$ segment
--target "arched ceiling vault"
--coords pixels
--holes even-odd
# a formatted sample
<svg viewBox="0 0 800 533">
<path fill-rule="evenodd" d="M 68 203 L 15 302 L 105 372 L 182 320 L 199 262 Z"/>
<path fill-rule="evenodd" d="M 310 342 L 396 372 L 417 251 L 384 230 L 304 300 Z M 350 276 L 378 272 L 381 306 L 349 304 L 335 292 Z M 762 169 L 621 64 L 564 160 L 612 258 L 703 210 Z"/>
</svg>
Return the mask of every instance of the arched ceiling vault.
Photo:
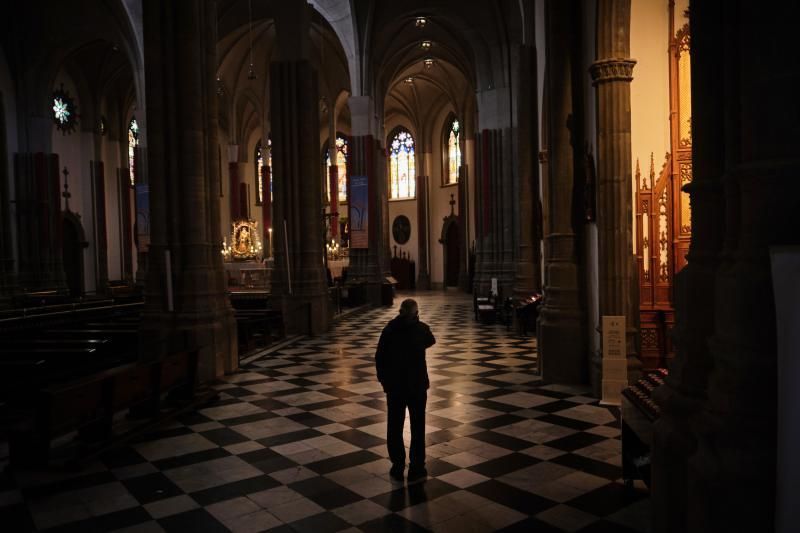
<svg viewBox="0 0 800 533">
<path fill-rule="evenodd" d="M 264 119 L 268 120 L 269 78 L 269 65 L 276 51 L 276 31 L 273 16 L 275 0 L 261 0 L 252 3 L 252 17 L 248 18 L 248 0 L 223 0 L 218 3 L 218 77 L 222 86 L 236 94 L 248 90 L 258 95 L 259 108 Z M 316 2 L 324 12 L 312 11 L 310 30 L 311 46 L 310 60 L 318 72 L 320 98 L 330 101 L 336 101 L 344 90 L 349 96 L 351 87 L 350 74 L 351 65 L 346 43 L 342 43 L 335 26 L 344 24 L 343 13 L 349 13 L 349 2 L 346 9 L 336 7 L 337 1 Z M 232 123 L 244 126 L 248 121 L 239 115 L 233 118 Z M 252 64 L 256 79 L 250 79 L 251 61 L 251 40 L 252 44 Z M 241 106 L 234 105 L 233 113 L 242 113 Z M 247 136 L 246 131 L 240 129 L 236 133 Z"/>
</svg>

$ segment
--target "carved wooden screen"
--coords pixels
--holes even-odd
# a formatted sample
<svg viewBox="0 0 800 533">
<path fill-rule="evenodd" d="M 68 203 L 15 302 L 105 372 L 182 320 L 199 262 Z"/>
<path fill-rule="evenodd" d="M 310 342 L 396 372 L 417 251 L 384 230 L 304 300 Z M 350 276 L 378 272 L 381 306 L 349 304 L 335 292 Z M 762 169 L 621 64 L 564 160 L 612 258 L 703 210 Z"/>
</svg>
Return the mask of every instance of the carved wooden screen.
<svg viewBox="0 0 800 533">
<path fill-rule="evenodd" d="M 673 354 L 671 331 L 674 324 L 673 291 L 674 275 L 685 266 L 691 237 L 691 214 L 688 194 L 681 189 L 692 180 L 690 41 L 688 23 L 676 33 L 672 16 L 670 16 L 670 137 L 671 153 L 666 154 L 660 171 L 656 174 L 654 157 L 651 153 L 649 170 L 643 175 L 637 159 L 635 177 L 636 183 L 637 237 L 640 301 L 641 352 L 644 368 L 664 367 Z"/>
<path fill-rule="evenodd" d="M 671 48 L 671 70 L 676 70 L 671 75 L 670 93 L 673 104 L 671 131 L 671 144 L 674 155 L 672 165 L 673 187 L 675 198 L 674 207 L 676 215 L 673 222 L 673 245 L 675 272 L 680 271 L 685 265 L 691 237 L 691 211 L 688 193 L 681 189 L 692 181 L 692 151 L 691 108 L 690 37 L 688 23 L 675 34 Z"/>
</svg>

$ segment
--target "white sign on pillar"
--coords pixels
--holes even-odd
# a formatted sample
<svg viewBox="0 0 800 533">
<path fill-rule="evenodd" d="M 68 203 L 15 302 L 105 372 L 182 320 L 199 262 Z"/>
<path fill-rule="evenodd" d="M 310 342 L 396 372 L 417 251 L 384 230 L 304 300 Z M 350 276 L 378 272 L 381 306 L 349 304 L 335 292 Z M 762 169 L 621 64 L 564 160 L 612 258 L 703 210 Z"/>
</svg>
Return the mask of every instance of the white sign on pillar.
<svg viewBox="0 0 800 533">
<path fill-rule="evenodd" d="M 491 278 L 491 294 L 495 296 L 498 295 L 498 282 L 497 278 Z"/>
<path fill-rule="evenodd" d="M 627 360 L 626 355 L 625 316 L 615 316 L 603 315 L 602 320 L 602 398 L 601 403 L 608 405 L 621 405 L 621 392 L 628 385 L 627 376 Z"/>
</svg>

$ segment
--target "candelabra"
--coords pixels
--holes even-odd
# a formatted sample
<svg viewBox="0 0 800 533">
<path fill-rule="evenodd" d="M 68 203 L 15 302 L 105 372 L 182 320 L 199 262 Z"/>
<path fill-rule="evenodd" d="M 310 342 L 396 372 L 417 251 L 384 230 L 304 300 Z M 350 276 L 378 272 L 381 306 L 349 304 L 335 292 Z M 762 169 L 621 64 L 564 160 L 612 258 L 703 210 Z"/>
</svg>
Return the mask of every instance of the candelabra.
<svg viewBox="0 0 800 533">
<path fill-rule="evenodd" d="M 326 244 L 327 254 L 329 259 L 338 259 L 340 255 L 340 244 L 333 239 L 329 242 L 331 243 Z"/>
</svg>

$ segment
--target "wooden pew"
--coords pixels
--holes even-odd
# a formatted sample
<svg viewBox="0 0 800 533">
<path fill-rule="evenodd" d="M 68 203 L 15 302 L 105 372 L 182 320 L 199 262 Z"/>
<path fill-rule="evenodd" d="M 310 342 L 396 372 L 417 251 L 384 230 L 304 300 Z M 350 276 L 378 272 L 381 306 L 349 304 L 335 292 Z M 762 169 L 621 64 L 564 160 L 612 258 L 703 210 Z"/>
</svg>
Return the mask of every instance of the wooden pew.
<svg viewBox="0 0 800 533">
<path fill-rule="evenodd" d="M 107 445 L 117 438 L 125 438 L 126 434 L 115 437 L 113 433 L 114 414 L 130 409 L 138 409 L 138 418 L 144 413 L 148 421 L 159 416 L 162 406 L 170 403 L 190 401 L 194 394 L 197 375 L 198 355 L 196 351 L 172 354 L 159 361 L 142 364 L 131 364 L 100 372 L 78 379 L 44 388 L 35 395 L 34 408 L 27 420 L 12 429 L 10 441 L 11 465 L 47 464 L 51 454 L 51 440 L 77 430 L 82 451 Z"/>
<path fill-rule="evenodd" d="M 240 310 L 236 309 L 234 314 L 237 322 L 237 329 L 240 354 L 248 351 L 261 339 L 262 345 L 266 345 L 272 339 L 284 336 L 282 314 L 280 311 L 268 309 L 254 310 L 246 309 Z"/>
<path fill-rule="evenodd" d="M 95 327 L 91 328 L 81 328 L 59 329 L 49 330 L 47 333 L 51 335 L 66 339 L 80 339 L 107 338 L 114 342 L 121 341 L 126 342 L 138 337 L 138 329 L 130 328 L 102 328 Z"/>
</svg>

